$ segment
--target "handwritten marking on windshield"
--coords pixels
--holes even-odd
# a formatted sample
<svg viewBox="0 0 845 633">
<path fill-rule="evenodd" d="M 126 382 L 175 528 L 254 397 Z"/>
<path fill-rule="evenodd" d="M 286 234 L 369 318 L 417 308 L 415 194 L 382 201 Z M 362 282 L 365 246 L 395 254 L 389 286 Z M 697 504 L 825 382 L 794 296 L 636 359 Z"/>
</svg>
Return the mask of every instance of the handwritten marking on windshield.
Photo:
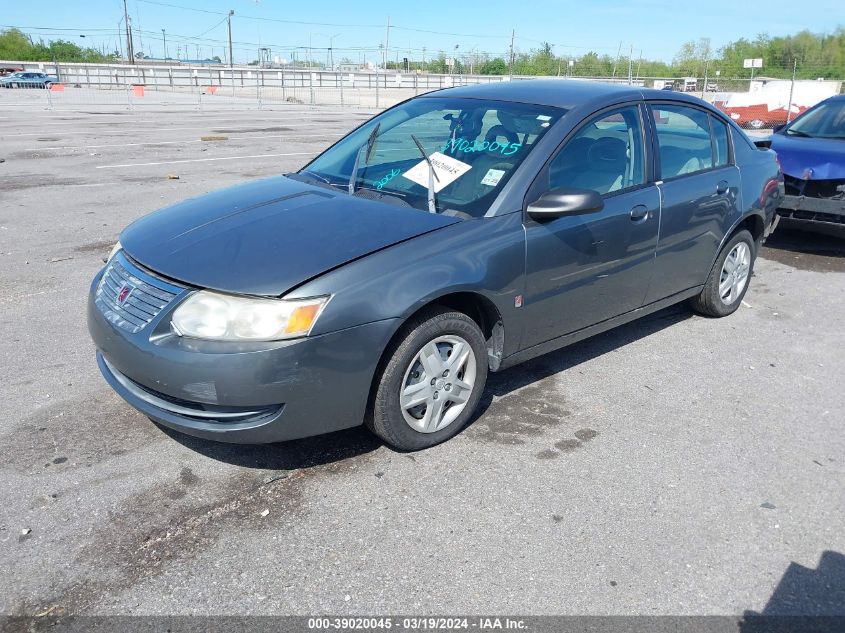
<svg viewBox="0 0 845 633">
<path fill-rule="evenodd" d="M 497 141 L 484 141 L 480 143 L 477 140 L 473 141 L 467 139 L 457 138 L 448 140 L 440 151 L 445 152 L 451 152 L 460 151 L 466 153 L 483 152 L 487 151 L 495 153 L 498 152 L 505 156 L 510 156 L 521 150 L 522 144 L 518 143 L 501 143 Z"/>
<path fill-rule="evenodd" d="M 394 168 L 387 174 L 375 183 L 375 189 L 380 190 L 386 185 L 394 178 L 401 173 L 401 170 Z"/>
</svg>

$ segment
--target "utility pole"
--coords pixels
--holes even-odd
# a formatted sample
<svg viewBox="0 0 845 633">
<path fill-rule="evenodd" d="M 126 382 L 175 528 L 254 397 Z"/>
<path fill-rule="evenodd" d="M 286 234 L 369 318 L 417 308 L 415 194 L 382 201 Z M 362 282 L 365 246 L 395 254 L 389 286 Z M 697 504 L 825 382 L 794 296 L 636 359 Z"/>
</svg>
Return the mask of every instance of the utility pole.
<svg viewBox="0 0 845 633">
<path fill-rule="evenodd" d="M 797 58 L 794 58 L 793 63 L 793 67 L 789 98 L 787 112 L 787 117 L 786 122 L 787 124 L 791 121 L 793 93 L 796 74 L 797 66 Z"/>
<path fill-rule="evenodd" d="M 127 47 L 127 56 L 131 65 L 135 63 L 133 42 L 126 0 L 123 0 L 124 8 L 124 21 L 126 29 Z"/>
<path fill-rule="evenodd" d="M 631 45 L 630 47 L 628 69 L 628 85 L 632 85 L 633 81 L 633 46 Z"/>
<path fill-rule="evenodd" d="M 620 40 L 619 46 L 616 58 L 614 62 L 613 70 L 612 74 L 612 78 L 615 79 L 617 70 L 618 63 L 621 56 L 621 53 L 622 41 Z"/>
<path fill-rule="evenodd" d="M 515 29 L 512 30 L 512 35 L 510 43 L 509 64 L 509 77 L 511 80 L 513 76 L 514 54 L 514 47 Z"/>
<path fill-rule="evenodd" d="M 386 62 L 388 53 L 389 45 L 390 18 L 388 14 L 386 22 L 386 31 L 385 44 L 383 56 L 383 66 L 385 71 L 387 70 L 386 66 Z"/>
<path fill-rule="evenodd" d="M 231 24 L 231 18 L 234 14 L 234 11 L 230 9 L 227 16 L 228 30 L 228 37 L 229 59 L 229 65 L 231 69 L 233 66 L 232 39 Z"/>
<path fill-rule="evenodd" d="M 168 56 L 166 42 L 166 32 L 164 28 L 160 30 L 162 30 L 163 38 L 164 58 L 166 62 Z"/>
</svg>

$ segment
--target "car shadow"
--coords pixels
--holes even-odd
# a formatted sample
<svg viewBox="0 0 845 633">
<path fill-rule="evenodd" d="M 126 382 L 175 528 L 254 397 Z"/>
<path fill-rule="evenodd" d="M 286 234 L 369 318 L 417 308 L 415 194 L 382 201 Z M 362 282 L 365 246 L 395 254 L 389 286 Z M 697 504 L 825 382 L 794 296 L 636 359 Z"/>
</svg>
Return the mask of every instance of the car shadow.
<svg viewBox="0 0 845 633">
<path fill-rule="evenodd" d="M 187 448 L 211 459 L 247 468 L 274 470 L 289 470 L 314 467 L 360 456 L 386 445 L 373 435 L 363 426 L 304 439 L 264 445 L 243 445 L 223 443 L 190 436 L 159 426 L 161 431 Z M 490 406 L 494 397 L 499 397 L 612 351 L 692 317 L 691 311 L 681 304 L 659 311 L 654 314 L 501 372 L 490 374 L 477 411 L 470 422 L 471 426 Z"/>
<path fill-rule="evenodd" d="M 551 352 L 517 366 L 489 375 L 487 385 L 476 413 L 473 417 L 471 424 L 484 414 L 492 403 L 494 397 L 501 397 L 521 388 L 572 368 L 679 323 L 694 316 L 692 311 L 683 304 L 678 304 L 574 344 L 565 348 Z"/>
<path fill-rule="evenodd" d="M 740 633 L 785 632 L 799 631 L 803 633 L 833 633 L 845 630 L 845 555 L 835 551 L 824 551 L 815 570 L 791 561 L 769 600 L 760 612 L 746 610 L 739 625 Z"/>
<path fill-rule="evenodd" d="M 384 444 L 362 426 L 318 436 L 278 443 L 246 445 L 218 442 L 189 436 L 165 427 L 158 426 L 164 433 L 187 448 L 209 458 L 225 463 L 247 468 L 271 470 L 288 470 L 305 469 L 341 461 L 360 456 L 373 451 Z"/>
</svg>

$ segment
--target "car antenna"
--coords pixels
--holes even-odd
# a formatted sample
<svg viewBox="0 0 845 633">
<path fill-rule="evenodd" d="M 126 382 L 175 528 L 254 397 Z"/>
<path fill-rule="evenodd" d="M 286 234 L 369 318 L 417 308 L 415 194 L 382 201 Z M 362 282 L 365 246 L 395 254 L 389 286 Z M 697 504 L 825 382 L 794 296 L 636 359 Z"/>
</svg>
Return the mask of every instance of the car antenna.
<svg viewBox="0 0 845 633">
<path fill-rule="evenodd" d="M 439 183 L 439 178 L 436 173 L 431 161 L 422 145 L 415 135 L 411 134 L 411 137 L 421 153 L 429 168 L 428 173 L 428 210 L 432 213 L 436 213 L 436 205 L 434 187 L 434 182 L 435 178 Z"/>
<path fill-rule="evenodd" d="M 369 162 L 374 145 L 375 139 L 380 128 L 380 121 L 373 129 L 368 138 L 366 144 L 359 149 L 356 155 L 349 181 L 348 187 L 348 191 L 351 196 L 355 193 L 355 186 L 359 169 L 361 154 L 366 149 L 366 153 L 364 162 L 365 166 Z"/>
</svg>

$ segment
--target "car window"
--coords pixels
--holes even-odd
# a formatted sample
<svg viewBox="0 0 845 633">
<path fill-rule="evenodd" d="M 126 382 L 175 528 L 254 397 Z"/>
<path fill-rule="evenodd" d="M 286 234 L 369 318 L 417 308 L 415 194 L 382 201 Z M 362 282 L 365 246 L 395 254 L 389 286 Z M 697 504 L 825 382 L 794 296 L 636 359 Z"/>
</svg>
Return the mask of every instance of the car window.
<svg viewBox="0 0 845 633">
<path fill-rule="evenodd" d="M 845 139 L 845 101 L 836 100 L 821 103 L 794 121 L 786 130 L 787 135 L 823 138 Z"/>
<path fill-rule="evenodd" d="M 583 126 L 564 146 L 551 163 L 549 169 L 549 189 L 566 188 L 591 189 L 603 195 L 645 183 L 642 127 L 638 107 L 630 106 L 604 114 Z"/>
<path fill-rule="evenodd" d="M 332 147 L 309 164 L 300 174 L 347 191 L 351 180 L 356 195 L 378 199 L 428 210 L 428 182 L 433 182 L 436 211 L 456 211 L 475 217 L 483 216 L 509 179 L 544 134 L 565 112 L 564 108 L 478 99 L 421 97 L 392 108 L 369 122 Z M 429 163 L 435 175 L 429 178 Z M 423 158 L 418 141 L 427 158 Z M 372 132 L 373 143 L 368 142 Z"/>
<path fill-rule="evenodd" d="M 700 110 L 688 106 L 660 104 L 650 106 L 656 132 L 661 178 L 667 179 L 690 174 L 709 169 L 713 166 L 713 159 L 708 115 Z"/>
<path fill-rule="evenodd" d="M 730 161 L 728 135 L 728 129 L 726 124 L 715 117 L 711 117 L 711 128 L 714 140 L 713 147 L 715 152 L 714 163 L 716 167 L 728 165 Z"/>
</svg>

